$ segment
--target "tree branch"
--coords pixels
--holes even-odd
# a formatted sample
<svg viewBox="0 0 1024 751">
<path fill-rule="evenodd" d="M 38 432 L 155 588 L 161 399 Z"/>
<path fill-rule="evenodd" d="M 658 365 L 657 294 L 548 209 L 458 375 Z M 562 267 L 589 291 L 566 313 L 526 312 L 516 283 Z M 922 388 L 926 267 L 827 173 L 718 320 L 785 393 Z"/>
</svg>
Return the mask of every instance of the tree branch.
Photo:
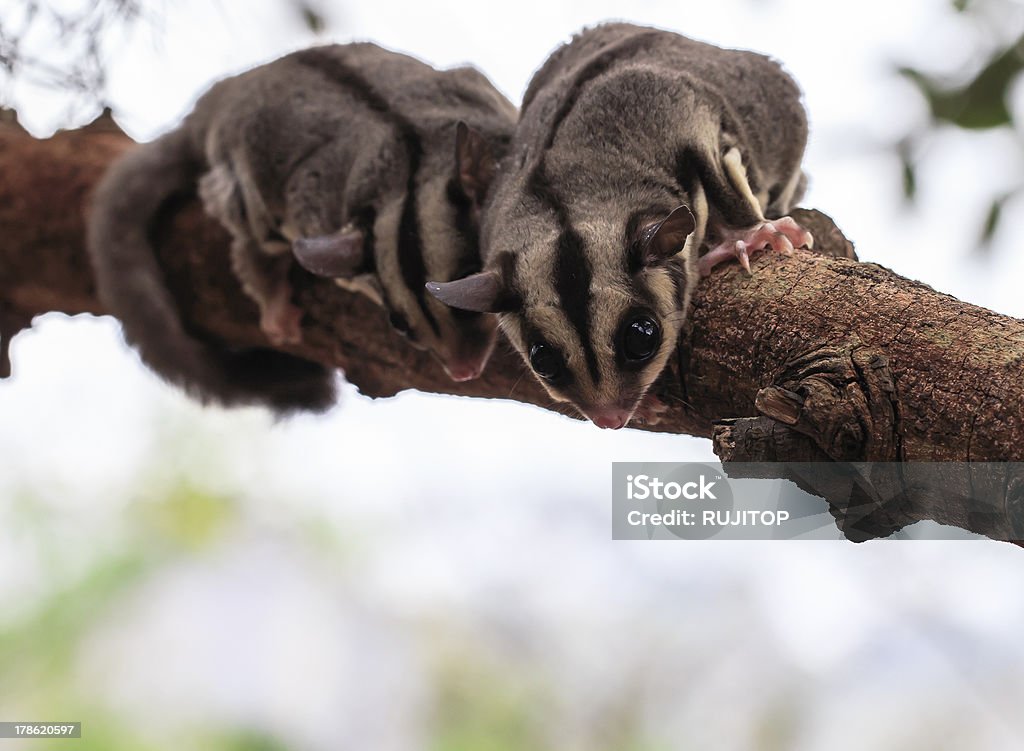
<svg viewBox="0 0 1024 751">
<path fill-rule="evenodd" d="M 877 265 L 850 261 L 851 246 L 823 214 L 802 213 L 830 257 L 801 252 L 792 255 L 764 254 L 755 259 L 753 277 L 733 265 L 719 269 L 698 287 L 688 335 L 656 390 L 670 408 L 656 430 L 712 437 L 722 460 L 1024 461 L 1024 322 L 955 300 Z M 8 118 L 0 118 L 0 330 L 4 339 L 33 316 L 50 311 L 101 314 L 84 247 L 84 211 L 91 190 L 110 161 L 133 144 L 106 116 L 89 127 L 37 141 Z M 370 397 L 389 396 L 405 389 L 517 400 L 557 408 L 506 344 L 501 346 L 481 379 L 466 383 L 451 382 L 430 356 L 412 349 L 390 329 L 381 311 L 366 299 L 296 270 L 294 280 L 298 303 L 306 312 L 303 344 L 287 351 L 344 370 L 349 381 Z M 236 346 L 268 346 L 259 330 L 255 305 L 244 295 L 229 269 L 227 234 L 193 202 L 171 209 L 155 234 L 160 240 L 158 253 L 186 321 L 200 334 Z"/>
</svg>

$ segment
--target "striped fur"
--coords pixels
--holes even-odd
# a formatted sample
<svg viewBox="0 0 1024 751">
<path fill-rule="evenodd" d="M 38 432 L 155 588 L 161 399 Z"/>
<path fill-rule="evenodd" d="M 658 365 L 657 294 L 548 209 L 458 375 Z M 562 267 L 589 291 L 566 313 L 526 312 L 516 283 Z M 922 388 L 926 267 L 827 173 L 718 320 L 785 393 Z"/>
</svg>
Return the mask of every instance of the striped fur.
<svg viewBox="0 0 1024 751">
<path fill-rule="evenodd" d="M 482 238 L 487 273 L 495 279 L 495 299 L 518 301 L 486 307 L 500 314 L 501 328 L 527 361 L 539 343 L 555 350 L 567 364 L 564 378 L 542 381 L 554 399 L 573 403 L 585 416 L 632 415 L 666 365 L 681 333 L 697 278 L 696 258 L 718 227 L 744 227 L 763 216 L 787 212 L 803 185 L 800 163 L 806 138 L 806 120 L 795 84 L 773 61 L 752 53 L 724 50 L 667 32 L 623 24 L 609 24 L 585 31 L 554 52 L 528 86 L 506 171 L 496 185 L 486 213 Z M 639 315 L 652 319 L 661 330 L 661 345 L 641 362 L 624 357 L 624 326 Z M 735 147 L 742 156 L 749 191 L 736 190 L 722 156 Z M 689 206 L 695 219 L 684 242 L 680 221 L 659 225 L 679 205 Z M 443 291 L 450 304 L 459 304 L 458 282 Z M 651 242 L 664 251 L 667 231 L 675 244 L 665 256 L 651 251 Z"/>
<path fill-rule="evenodd" d="M 262 402 L 277 408 L 322 408 L 330 401 L 322 393 L 334 376 L 324 370 L 318 398 L 305 401 L 299 393 L 285 406 L 263 398 L 262 386 L 234 387 L 238 379 L 217 361 L 228 356 L 182 332 L 175 308 L 151 261 L 152 250 L 138 239 L 169 195 L 199 190 L 206 208 L 232 232 L 232 264 L 246 292 L 263 307 L 288 279 L 291 247 L 311 237 L 326 240 L 347 232 L 347 249 L 357 248 L 356 261 L 337 283 L 365 294 L 385 308 L 392 322 L 414 346 L 430 351 L 457 378 L 478 373 L 493 344 L 495 323 L 487 317 L 454 312 L 424 292 L 427 279 L 453 279 L 479 270 L 479 207 L 460 185 L 455 149 L 457 124 L 464 121 L 500 155 L 509 147 L 516 109 L 477 71 L 467 67 L 440 72 L 413 58 L 364 43 L 306 49 L 216 84 L 172 135 L 137 150 L 112 170 L 100 191 L 93 216 L 90 246 L 102 297 L 124 325 L 126 336 L 155 370 L 201 398 L 226 404 Z M 128 281 L 144 262 L 149 295 L 130 293 Z M 181 164 L 173 180 L 156 180 L 151 164 Z M 131 200 L 123 197 L 128 184 L 142 186 L 143 198 Z M 141 311 L 155 295 L 161 298 L 161 313 Z M 157 348 L 169 351 L 166 356 L 149 357 Z"/>
</svg>

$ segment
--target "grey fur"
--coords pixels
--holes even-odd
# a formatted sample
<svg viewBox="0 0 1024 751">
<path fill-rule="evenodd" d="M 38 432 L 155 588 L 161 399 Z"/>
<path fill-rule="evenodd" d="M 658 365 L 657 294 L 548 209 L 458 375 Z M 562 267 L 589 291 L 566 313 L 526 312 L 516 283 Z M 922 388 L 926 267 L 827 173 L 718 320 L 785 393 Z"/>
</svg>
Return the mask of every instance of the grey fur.
<svg viewBox="0 0 1024 751">
<path fill-rule="evenodd" d="M 669 32 L 617 23 L 585 30 L 554 52 L 534 76 L 526 93 L 507 168 L 495 184 L 485 216 L 482 238 L 488 289 L 497 290 L 488 304 L 480 304 L 482 284 L 473 279 L 442 286 L 438 291 L 451 304 L 459 304 L 464 290 L 473 309 L 500 312 L 502 329 L 529 364 L 531 348 L 539 343 L 554 347 L 565 361 L 567 376 L 562 382 L 542 381 L 555 399 L 572 402 L 583 414 L 633 414 L 673 352 L 697 281 L 696 261 L 701 248 L 729 228 L 744 227 L 786 213 L 802 193 L 804 181 L 800 166 L 807 135 L 806 117 L 795 82 L 772 60 L 756 53 L 723 49 Z M 623 365 L 621 341 L 629 311 L 643 307 L 659 324 L 664 336 L 654 356 L 642 364 Z M 742 157 L 742 167 L 729 171 L 725 154 Z M 694 215 L 670 212 L 683 203 Z M 751 191 L 744 190 L 744 168 Z"/>
<path fill-rule="evenodd" d="M 338 284 L 363 292 L 383 305 L 416 346 L 430 350 L 445 364 L 484 360 L 493 340 L 493 321 L 460 317 L 410 283 L 421 264 L 424 277 L 452 279 L 479 269 L 475 205 L 465 234 L 457 229 L 460 202 L 455 149 L 456 124 L 463 120 L 501 155 L 509 145 L 516 109 L 476 70 L 466 67 L 441 72 L 417 60 L 367 43 L 328 46 L 301 51 L 215 84 L 200 100 L 179 128 L 152 143 L 134 149 L 111 168 L 98 189 L 90 221 L 89 246 L 102 301 L 122 321 L 126 337 L 153 370 L 201 399 L 225 404 L 264 403 L 279 411 L 327 408 L 334 400 L 333 374 L 319 366 L 273 350 L 233 353 L 186 331 L 156 261 L 148 235 L 159 212 L 171 196 L 198 192 L 206 209 L 232 233 L 231 263 L 246 292 L 265 310 L 291 297 L 286 278 L 292 267 L 292 245 L 312 237 L 318 250 L 346 228 L 363 234 L 368 255 L 360 270 Z M 412 240 L 399 244 L 399 233 L 411 227 L 422 241 L 418 253 Z M 402 217 L 407 195 L 414 195 L 410 221 Z M 295 326 L 299 311 L 289 304 Z"/>
</svg>

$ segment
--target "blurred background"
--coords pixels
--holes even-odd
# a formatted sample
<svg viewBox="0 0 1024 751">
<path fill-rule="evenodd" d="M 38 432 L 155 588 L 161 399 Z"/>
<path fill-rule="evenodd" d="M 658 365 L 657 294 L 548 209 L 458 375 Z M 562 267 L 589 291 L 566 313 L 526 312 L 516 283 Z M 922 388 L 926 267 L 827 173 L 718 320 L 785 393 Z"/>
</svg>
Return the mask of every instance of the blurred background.
<svg viewBox="0 0 1024 751">
<path fill-rule="evenodd" d="M 83 721 L 82 740 L 0 741 L 0 748 L 300 750 L 373 749 L 623 751 L 676 749 L 1017 749 L 1024 734 L 1024 553 L 997 542 L 612 542 L 610 519 L 611 461 L 714 460 L 708 440 L 603 430 L 522 404 L 413 394 L 371 402 L 349 388 L 331 414 L 276 422 L 264 411 L 201 409 L 145 371 L 121 340 L 115 320 L 49 315 L 14 341 L 14 377 L 0 384 L 0 720 Z M 1006 0 L 819 3 L 790 0 L 633 0 L 625 20 L 664 27 L 718 44 L 765 51 L 782 60 L 804 88 L 812 129 L 805 167 L 812 179 L 804 204 L 830 213 L 866 259 L 1003 314 L 1024 316 L 1024 261 L 1015 224 L 1024 215 L 1020 76 L 1024 5 Z M 441 66 L 474 62 L 516 103 L 545 55 L 581 26 L 624 16 L 622 3 L 325 2 L 277 0 L 5 0 L 0 6 L 0 98 L 37 137 L 90 121 L 106 103 L 131 137 L 145 141 L 174 126 L 212 81 L 312 43 L 369 39 Z"/>
</svg>

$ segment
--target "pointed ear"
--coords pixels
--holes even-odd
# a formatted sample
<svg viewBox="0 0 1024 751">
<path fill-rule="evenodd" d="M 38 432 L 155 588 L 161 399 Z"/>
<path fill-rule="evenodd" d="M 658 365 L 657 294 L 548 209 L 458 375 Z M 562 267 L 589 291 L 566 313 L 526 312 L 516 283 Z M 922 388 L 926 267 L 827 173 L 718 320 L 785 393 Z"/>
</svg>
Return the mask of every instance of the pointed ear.
<svg viewBox="0 0 1024 751">
<path fill-rule="evenodd" d="M 680 252 L 683 248 L 689 235 L 694 231 L 696 224 L 693 214 L 687 206 L 681 205 L 675 209 L 665 218 L 645 230 L 640 250 L 643 265 L 654 265 L 668 260 Z"/>
<path fill-rule="evenodd" d="M 365 257 L 363 231 L 351 227 L 347 227 L 331 235 L 298 239 L 292 244 L 293 253 L 301 266 L 312 273 L 320 276 L 334 278 L 352 278 L 364 264 Z"/>
<path fill-rule="evenodd" d="M 483 271 L 451 282 L 427 282 L 426 289 L 437 299 L 453 308 L 477 312 L 495 313 L 509 310 L 504 285 L 499 274 L 493 271 Z"/>
<path fill-rule="evenodd" d="M 482 134 L 461 121 L 456 126 L 456 146 L 455 150 L 456 176 L 465 195 L 479 207 L 482 203 L 496 172 L 496 162 L 491 148 Z"/>
</svg>

